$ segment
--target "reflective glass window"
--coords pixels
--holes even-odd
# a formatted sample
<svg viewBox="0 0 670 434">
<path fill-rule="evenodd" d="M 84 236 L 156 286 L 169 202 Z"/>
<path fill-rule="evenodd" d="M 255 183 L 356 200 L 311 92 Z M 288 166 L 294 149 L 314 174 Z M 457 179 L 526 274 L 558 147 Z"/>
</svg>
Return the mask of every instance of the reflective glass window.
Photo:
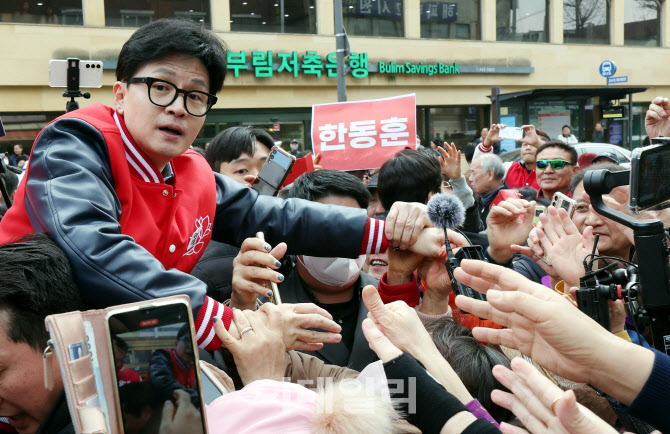
<svg viewBox="0 0 670 434">
<path fill-rule="evenodd" d="M 497 40 L 501 41 L 538 42 L 548 42 L 549 32 L 549 0 L 540 1 L 536 0 L 496 0 Z"/>
<path fill-rule="evenodd" d="M 105 0 L 105 14 L 106 26 L 115 27 L 138 27 L 161 18 L 172 18 L 185 19 L 200 23 L 209 27 L 210 25 L 210 4 L 209 0 L 182 0 L 178 1 L 166 0 Z"/>
<path fill-rule="evenodd" d="M 286 33 L 311 34 L 316 33 L 316 0 L 230 0 L 231 26 L 231 31 Z"/>
<path fill-rule="evenodd" d="M 466 39 L 479 40 L 481 36 L 480 7 L 480 2 L 471 0 L 451 0 L 449 1 L 421 0 L 421 38 L 428 38 L 451 39 Z"/>
<path fill-rule="evenodd" d="M 403 12 L 403 0 L 342 0 L 344 28 L 349 35 L 364 36 L 399 37 L 404 36 Z"/>
<path fill-rule="evenodd" d="M 563 4 L 564 26 L 564 43 L 587 44 L 610 44 L 610 0 L 564 0 Z"/>
<path fill-rule="evenodd" d="M 79 25 L 83 25 L 82 0 L 2 0 L 0 3 L 0 22 L 6 22 L 36 24 L 48 24 Z"/>
<path fill-rule="evenodd" d="M 625 0 L 624 30 L 624 44 L 638 46 L 660 46 L 660 27 L 662 7 L 663 0 Z"/>
</svg>

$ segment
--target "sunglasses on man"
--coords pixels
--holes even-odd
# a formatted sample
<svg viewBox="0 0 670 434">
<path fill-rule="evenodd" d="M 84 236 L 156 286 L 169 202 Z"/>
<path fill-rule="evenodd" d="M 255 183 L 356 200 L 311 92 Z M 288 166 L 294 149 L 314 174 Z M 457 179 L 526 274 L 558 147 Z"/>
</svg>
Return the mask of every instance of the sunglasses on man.
<svg viewBox="0 0 670 434">
<path fill-rule="evenodd" d="M 558 170 L 562 169 L 567 165 L 572 166 L 573 164 L 568 161 L 560 159 L 553 160 L 536 160 L 536 168 L 541 170 L 545 170 L 550 165 L 554 170 Z"/>
</svg>

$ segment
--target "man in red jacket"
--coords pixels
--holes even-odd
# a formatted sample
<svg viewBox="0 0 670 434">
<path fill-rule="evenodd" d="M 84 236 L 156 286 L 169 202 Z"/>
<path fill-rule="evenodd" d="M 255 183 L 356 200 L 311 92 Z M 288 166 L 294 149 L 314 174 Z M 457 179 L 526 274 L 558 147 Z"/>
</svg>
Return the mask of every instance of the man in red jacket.
<svg viewBox="0 0 670 434">
<path fill-rule="evenodd" d="M 406 221 L 407 213 L 399 213 L 397 228 L 368 218 L 365 210 L 260 196 L 254 191 L 211 171 L 203 157 L 189 149 L 204 124 L 204 117 L 217 100 L 216 94 L 222 89 L 226 71 L 226 48 L 216 34 L 193 22 L 167 19 L 152 22 L 138 29 L 122 47 L 118 60 L 114 88 L 114 108 L 96 104 L 66 114 L 43 128 L 34 144 L 28 169 L 18 189 L 15 202 L 0 224 L 0 243 L 6 243 L 26 233 L 47 232 L 67 255 L 87 308 L 98 308 L 178 294 L 190 296 L 199 347 L 214 350 L 221 345 L 212 328 L 212 317 L 220 317 L 226 327 L 231 327 L 232 310 L 206 296 L 206 284 L 189 275 L 211 238 L 235 245 L 263 230 L 268 243 L 261 253 L 268 266 L 277 269 L 276 261 L 269 253 L 271 244 L 287 241 L 293 252 L 312 256 L 353 257 L 385 249 L 391 240 L 411 245 L 425 224 Z M 433 235 L 409 248 L 427 247 L 422 253 L 436 256 L 440 239 Z"/>
</svg>

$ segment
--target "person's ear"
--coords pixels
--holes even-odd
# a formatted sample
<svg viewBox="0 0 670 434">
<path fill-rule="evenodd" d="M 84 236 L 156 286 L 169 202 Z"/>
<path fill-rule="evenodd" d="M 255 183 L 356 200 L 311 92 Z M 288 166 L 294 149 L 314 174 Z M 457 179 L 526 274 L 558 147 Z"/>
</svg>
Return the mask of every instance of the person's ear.
<svg viewBox="0 0 670 434">
<path fill-rule="evenodd" d="M 118 81 L 113 85 L 114 101 L 114 105 L 116 110 L 122 115 L 124 114 L 125 104 L 125 97 L 127 93 L 128 88 L 126 83 Z"/>
<path fill-rule="evenodd" d="M 573 175 L 577 173 L 581 168 L 577 165 L 573 166 Z"/>
<path fill-rule="evenodd" d="M 436 192 L 430 192 L 427 197 L 425 203 L 426 205 L 427 203 L 432 197 Z"/>
</svg>

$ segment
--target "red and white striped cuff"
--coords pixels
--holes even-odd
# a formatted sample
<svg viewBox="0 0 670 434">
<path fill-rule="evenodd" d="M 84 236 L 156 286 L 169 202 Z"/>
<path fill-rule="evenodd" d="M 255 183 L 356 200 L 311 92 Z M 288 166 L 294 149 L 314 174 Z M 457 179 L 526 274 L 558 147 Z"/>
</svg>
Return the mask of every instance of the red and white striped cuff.
<svg viewBox="0 0 670 434">
<path fill-rule="evenodd" d="M 480 152 L 483 153 L 489 153 L 493 151 L 493 147 L 492 145 L 487 147 L 484 143 L 485 142 L 481 142 L 478 146 Z"/>
<path fill-rule="evenodd" d="M 209 297 L 205 297 L 205 300 L 201 308 L 195 321 L 195 325 L 197 342 L 199 347 L 208 350 L 217 350 L 221 345 L 221 341 L 216 335 L 213 326 L 212 318 L 216 317 L 221 319 L 226 329 L 228 330 L 232 321 L 233 313 L 231 308 L 223 305 L 217 301 Z"/>
<path fill-rule="evenodd" d="M 386 251 L 389 245 L 389 241 L 386 238 L 384 233 L 385 223 L 384 221 L 368 218 L 366 223 L 364 236 L 360 254 L 362 255 L 367 254 L 378 253 Z"/>
</svg>

